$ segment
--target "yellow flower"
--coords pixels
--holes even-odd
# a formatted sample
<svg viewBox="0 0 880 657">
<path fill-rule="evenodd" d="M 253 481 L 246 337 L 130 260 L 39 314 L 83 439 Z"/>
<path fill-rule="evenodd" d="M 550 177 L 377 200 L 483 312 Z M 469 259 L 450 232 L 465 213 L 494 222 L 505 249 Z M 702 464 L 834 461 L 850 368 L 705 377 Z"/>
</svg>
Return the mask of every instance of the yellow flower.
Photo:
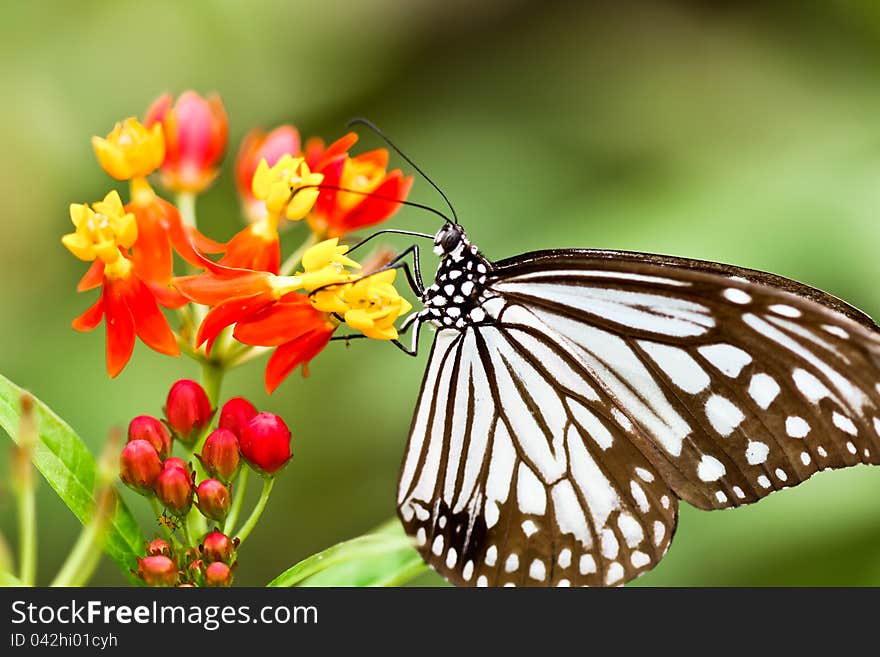
<svg viewBox="0 0 880 657">
<path fill-rule="evenodd" d="M 311 210 L 318 197 L 320 190 L 316 188 L 310 188 L 298 191 L 302 188 L 320 184 L 323 180 L 323 175 L 319 173 L 311 173 L 308 166 L 303 158 L 295 158 L 288 154 L 281 157 L 274 166 L 270 167 L 265 159 L 261 160 L 253 176 L 252 189 L 254 196 L 258 199 L 264 201 L 268 212 L 275 217 L 283 215 L 289 220 L 300 220 Z"/>
<path fill-rule="evenodd" d="M 94 150 L 101 166 L 109 175 L 119 180 L 125 180 L 147 176 L 161 166 L 165 157 L 165 144 L 163 131 L 160 122 L 147 129 L 133 116 L 117 124 L 106 138 L 93 137 L 92 142 Z"/>
<path fill-rule="evenodd" d="M 302 264 L 304 271 L 297 274 L 301 279 L 301 286 L 309 292 L 328 285 L 350 282 L 357 277 L 353 274 L 345 268 L 360 269 L 360 264 L 345 255 L 350 247 L 346 245 L 338 245 L 338 238 L 332 238 L 318 243 L 305 252 L 302 259 Z M 314 298 L 327 296 L 322 289 Z M 333 310 L 318 308 L 326 312 L 341 312 L 338 308 Z"/>
<path fill-rule="evenodd" d="M 70 217 L 77 231 L 62 236 L 62 243 L 78 258 L 85 261 L 92 261 L 99 257 L 105 264 L 114 264 L 121 258 L 120 247 L 129 248 L 133 245 L 137 237 L 137 224 L 134 215 L 125 211 L 118 193 L 114 190 L 108 193 L 102 201 L 93 203 L 91 207 L 86 204 L 70 204 Z"/>
<path fill-rule="evenodd" d="M 349 308 L 344 314 L 345 322 L 352 328 L 360 331 L 369 338 L 388 340 L 397 339 L 398 333 L 393 323 L 401 316 L 413 308 L 404 298 L 399 295 L 394 285 L 396 270 L 392 269 L 366 276 L 347 286 L 344 294 L 345 300 Z"/>
</svg>

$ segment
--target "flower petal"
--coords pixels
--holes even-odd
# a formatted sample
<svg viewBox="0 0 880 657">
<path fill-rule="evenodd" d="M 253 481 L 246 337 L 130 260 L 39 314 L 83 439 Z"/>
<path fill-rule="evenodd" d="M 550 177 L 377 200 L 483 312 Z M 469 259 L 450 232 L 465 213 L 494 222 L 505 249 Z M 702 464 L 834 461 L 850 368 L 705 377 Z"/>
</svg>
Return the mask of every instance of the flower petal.
<svg viewBox="0 0 880 657">
<path fill-rule="evenodd" d="M 290 373 L 299 365 L 307 363 L 326 347 L 333 332 L 333 328 L 324 328 L 311 331 L 277 348 L 268 361 L 264 378 L 267 391 L 271 394 Z"/>
<path fill-rule="evenodd" d="M 374 196 L 367 197 L 364 201 L 353 208 L 351 212 L 330 221 L 328 236 L 336 236 L 343 235 L 359 228 L 377 224 L 391 217 L 402 205 L 398 202 L 383 199 L 394 199 L 405 200 L 413 183 L 412 177 L 403 177 L 401 170 L 395 170 L 388 174 L 384 182 L 373 191 Z"/>
<path fill-rule="evenodd" d="M 94 304 L 81 315 L 74 319 L 71 326 L 78 331 L 90 331 L 97 327 L 104 315 L 104 307 L 103 298 L 99 298 Z"/>
<path fill-rule="evenodd" d="M 245 344 L 263 346 L 278 346 L 297 338 L 310 331 L 329 326 L 324 315 L 313 308 L 307 296 L 299 293 L 286 295 L 285 301 L 273 304 L 246 318 L 241 319 L 237 324 L 234 331 L 234 338 Z"/>
<path fill-rule="evenodd" d="M 125 210 L 133 213 L 136 217 L 138 229 L 138 236 L 131 250 L 133 263 L 139 276 L 144 280 L 163 284 L 169 281 L 173 272 L 173 257 L 166 218 L 161 204 L 157 202 L 151 202 L 144 204 L 129 203 Z M 153 196 L 154 201 L 159 201 L 158 197 Z"/>
<path fill-rule="evenodd" d="M 125 301 L 135 322 L 135 330 L 138 337 L 146 344 L 158 352 L 168 355 L 175 356 L 179 355 L 179 347 L 167 320 L 161 311 L 150 288 L 135 277 L 131 277 L 130 284 L 124 289 Z"/>
<path fill-rule="evenodd" d="M 208 312 L 200 326 L 196 338 L 196 345 L 206 344 L 206 353 L 210 354 L 213 343 L 223 329 L 257 312 L 274 301 L 273 295 L 267 293 L 250 297 L 233 298 L 221 303 Z"/>
<path fill-rule="evenodd" d="M 97 288 L 102 285 L 104 277 L 104 270 L 105 266 L 103 260 L 96 259 L 79 282 L 77 286 L 77 291 L 82 292 Z"/>
<path fill-rule="evenodd" d="M 135 339 L 135 331 L 134 320 L 124 298 L 124 292 L 121 288 L 125 286 L 130 279 L 123 278 L 112 280 L 108 279 L 105 283 L 103 296 L 104 310 L 106 317 L 105 325 L 106 333 L 106 360 L 109 377 L 116 377 L 122 370 L 130 359 L 133 351 Z"/>
<path fill-rule="evenodd" d="M 230 269 L 223 276 L 210 273 L 200 275 L 179 277 L 174 279 L 174 285 L 183 295 L 192 300 L 203 305 L 214 306 L 233 298 L 247 297 L 266 292 L 271 289 L 270 275 L 265 272 L 256 272 L 245 270 Z"/>
</svg>

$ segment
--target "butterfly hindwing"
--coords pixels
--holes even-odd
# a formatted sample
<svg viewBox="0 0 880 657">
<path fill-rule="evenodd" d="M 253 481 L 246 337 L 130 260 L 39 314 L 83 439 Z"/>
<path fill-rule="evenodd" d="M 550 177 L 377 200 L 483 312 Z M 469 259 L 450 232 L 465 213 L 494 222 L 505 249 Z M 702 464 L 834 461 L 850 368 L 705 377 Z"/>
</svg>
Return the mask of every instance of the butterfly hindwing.
<svg viewBox="0 0 880 657">
<path fill-rule="evenodd" d="M 549 356 L 525 333 L 488 327 L 482 331 L 439 331 L 429 362 L 401 476 L 397 508 L 408 532 L 415 537 L 424 559 L 449 580 L 460 585 L 517 586 L 621 584 L 654 566 L 665 553 L 675 528 L 677 505 L 674 495 L 642 454 L 622 435 L 623 431 L 597 393 L 586 389 L 581 378 L 563 358 Z M 578 389 L 557 387 L 563 378 Z"/>
</svg>

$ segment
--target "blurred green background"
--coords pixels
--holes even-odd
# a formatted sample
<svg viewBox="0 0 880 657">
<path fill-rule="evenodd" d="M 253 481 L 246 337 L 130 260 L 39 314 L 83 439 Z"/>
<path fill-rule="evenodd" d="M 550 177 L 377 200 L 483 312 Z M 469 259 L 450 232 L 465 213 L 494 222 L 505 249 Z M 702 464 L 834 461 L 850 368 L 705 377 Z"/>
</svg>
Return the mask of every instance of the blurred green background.
<svg viewBox="0 0 880 657">
<path fill-rule="evenodd" d="M 6 99 L 0 107 L 3 278 L 0 284 L 0 372 L 43 398 L 97 450 L 110 427 L 141 413 L 158 413 L 173 379 L 197 374 L 189 360 L 172 361 L 138 345 L 132 363 L 117 380 L 109 381 L 103 367 L 104 330 L 78 335 L 68 324 L 94 297 L 73 290 L 85 267 L 60 246 L 59 235 L 70 230 L 67 203 L 97 200 L 114 184 L 96 165 L 88 140 L 126 115 L 140 114 L 161 91 L 218 91 L 230 115 L 231 152 L 249 127 L 293 122 L 307 135 L 339 136 L 350 116 L 365 115 L 379 123 L 446 189 L 475 242 L 493 259 L 539 248 L 587 246 L 652 251 L 728 262 L 787 275 L 842 297 L 876 317 L 880 311 L 880 6 L 872 0 L 826 2 L 634 2 L 556 3 L 364 0 L 357 2 L 175 2 L 5 2 L 0 7 L 0 72 Z M 240 556 L 237 583 L 261 584 L 310 553 L 368 530 L 393 514 L 397 474 L 425 358 L 408 359 L 387 343 L 334 344 L 314 362 L 310 378 L 294 375 L 269 399 L 262 388 L 262 363 L 254 363 L 229 375 L 223 397 L 240 394 L 285 417 L 294 431 L 294 461 L 281 478 L 263 520 Z M 639 585 L 880 585 L 880 471 L 862 467 L 822 475 L 749 508 L 711 514 L 683 507 L 677 536 L 667 557 Z M 76 522 L 44 482 L 40 490 L 40 580 L 46 582 L 62 561 L 77 530 Z M 220 182 L 199 202 L 200 222 L 208 233 L 225 239 L 240 227 L 229 157 Z M 432 216 L 407 208 L 390 225 L 431 232 L 437 225 Z M 14 505 L 6 487 L 0 493 L 0 530 L 15 541 Z M 113 564 L 105 561 L 94 583 L 123 584 Z M 437 196 L 420 180 L 411 198 L 441 206 Z M 125 494 L 147 527 L 151 519 L 144 503 Z M 433 574 L 418 583 L 441 583 Z M 379 143 L 365 134 L 364 148 Z"/>
</svg>

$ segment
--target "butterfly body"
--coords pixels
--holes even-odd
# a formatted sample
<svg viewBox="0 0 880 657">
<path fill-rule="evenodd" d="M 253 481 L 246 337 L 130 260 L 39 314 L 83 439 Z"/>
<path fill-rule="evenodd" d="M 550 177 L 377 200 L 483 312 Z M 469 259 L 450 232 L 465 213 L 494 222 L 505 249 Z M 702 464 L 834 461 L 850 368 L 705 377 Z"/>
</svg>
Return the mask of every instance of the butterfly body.
<svg viewBox="0 0 880 657">
<path fill-rule="evenodd" d="M 467 238 L 459 227 L 452 225 L 449 230 L 437 235 L 435 253 L 442 256 L 434 283 L 425 289 L 421 299 L 425 307 L 418 315 L 438 328 L 454 328 L 460 330 L 490 319 L 484 308 L 490 297 L 486 292 L 486 282 L 492 265 Z"/>
<path fill-rule="evenodd" d="M 427 562 L 453 583 L 474 586 L 618 585 L 649 570 L 663 558 L 675 530 L 679 499 L 705 509 L 728 508 L 757 501 L 772 492 L 800 483 L 819 470 L 880 462 L 880 332 L 868 317 L 830 295 L 778 276 L 715 263 L 618 251 L 568 250 L 538 252 L 491 263 L 467 239 L 460 227 L 449 223 L 435 236 L 435 252 L 442 256 L 435 282 L 425 290 L 418 320 L 438 327 L 412 426 L 398 488 L 398 513 Z"/>
</svg>

